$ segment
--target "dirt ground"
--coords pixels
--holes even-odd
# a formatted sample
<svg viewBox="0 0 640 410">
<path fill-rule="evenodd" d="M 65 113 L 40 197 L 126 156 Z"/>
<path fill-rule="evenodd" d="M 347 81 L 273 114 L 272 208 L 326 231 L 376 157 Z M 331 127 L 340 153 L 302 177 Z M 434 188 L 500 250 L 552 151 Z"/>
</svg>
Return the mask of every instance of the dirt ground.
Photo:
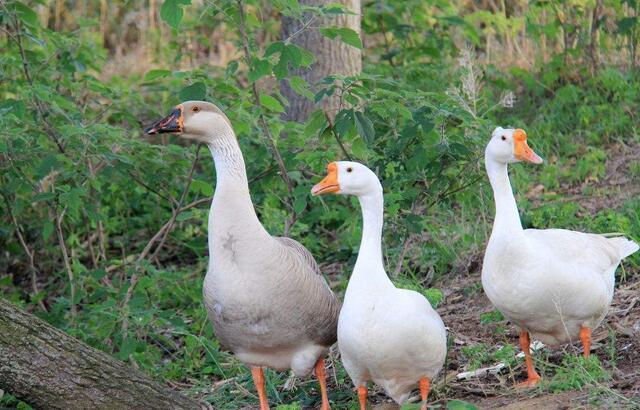
<svg viewBox="0 0 640 410">
<path fill-rule="evenodd" d="M 513 410 L 536 409 L 548 409 L 552 410 L 605 408 L 610 409 L 640 409 L 640 278 L 633 281 L 617 284 L 612 307 L 605 321 L 593 334 L 592 354 L 597 355 L 606 370 L 611 373 L 613 379 L 602 386 L 609 393 L 596 395 L 596 391 L 570 391 L 554 394 L 542 389 L 516 389 L 513 384 L 525 379 L 525 368 L 521 359 L 513 369 L 505 368 L 498 374 L 462 381 L 456 380 L 456 374 L 468 370 L 468 360 L 462 352 L 463 346 L 471 346 L 481 343 L 493 347 L 507 343 L 518 346 L 518 335 L 516 329 L 505 321 L 486 324 L 480 324 L 480 315 L 494 310 L 481 288 L 479 273 L 457 277 L 452 283 L 438 283 L 434 285 L 443 290 L 447 299 L 438 310 L 448 327 L 451 346 L 446 366 L 433 387 L 434 394 L 429 401 L 431 408 L 446 408 L 446 403 L 454 399 L 467 401 L 482 409 L 504 409 Z M 565 354 L 579 355 L 582 347 L 577 343 L 572 346 L 542 349 L 549 356 L 540 358 L 558 366 Z M 370 391 L 370 397 L 375 409 L 397 409 L 383 394 Z M 611 343 L 615 344 L 616 368 L 611 365 Z M 553 369 L 545 371 L 538 369 L 544 379 L 553 377 Z M 506 333 L 495 332 L 498 327 L 505 329 Z M 610 332 L 616 336 L 612 343 Z"/>
<path fill-rule="evenodd" d="M 437 310 L 447 326 L 451 346 L 445 367 L 432 387 L 429 404 L 433 408 L 445 408 L 448 401 L 455 399 L 468 401 L 481 409 L 506 409 L 513 410 L 536 409 L 640 409 L 640 274 L 617 283 L 612 306 L 604 322 L 593 333 L 592 355 L 597 355 L 604 369 L 612 375 L 611 381 L 601 383 L 601 389 L 574 390 L 553 394 L 544 389 L 515 389 L 514 384 L 525 379 L 526 370 L 522 359 L 513 367 L 503 369 L 500 373 L 461 381 L 456 379 L 456 374 L 469 370 L 469 361 L 462 348 L 483 344 L 495 351 L 498 346 L 513 345 L 519 353 L 517 329 L 506 321 L 481 324 L 481 315 L 495 311 L 483 291 L 480 278 L 482 251 L 478 250 L 457 269 L 456 275 L 443 277 L 439 282 L 430 285 L 443 291 L 445 298 Z M 630 165 L 640 157 L 640 143 L 623 144 L 617 143 L 609 147 L 604 176 L 599 180 L 591 180 L 559 187 L 563 200 L 579 202 L 591 216 L 605 208 L 617 208 L 625 201 L 640 194 L 640 182 L 632 177 Z M 545 347 L 536 355 L 538 372 L 547 380 L 553 377 L 555 369 L 565 355 L 581 355 L 581 345 L 577 344 L 553 348 Z M 370 399 L 376 409 L 393 409 L 397 407 L 380 392 L 370 390 Z M 543 205 L 539 197 L 544 188 L 541 184 L 525 195 L 533 202 L 534 207 Z M 586 183 L 593 188 L 589 195 L 582 194 Z M 481 367 L 489 367 L 495 362 Z M 616 273 L 621 274 L 621 267 Z"/>
<path fill-rule="evenodd" d="M 448 287 L 444 286 L 445 292 L 449 293 L 448 300 L 457 302 L 447 304 L 439 311 L 450 330 L 450 336 L 454 341 L 447 370 L 453 380 L 446 382 L 456 398 L 469 401 L 484 409 L 525 409 L 540 408 L 549 409 L 590 408 L 590 392 L 570 392 L 552 395 L 539 390 L 523 390 L 513 388 L 514 381 L 524 380 L 525 370 L 522 363 L 512 370 L 513 376 L 508 371 L 498 375 L 464 381 L 456 381 L 454 374 L 467 370 L 462 351 L 462 346 L 482 343 L 493 346 L 507 342 L 517 346 L 518 338 L 516 328 L 505 322 L 480 325 L 480 314 L 493 311 L 491 304 L 480 288 L 473 295 L 465 296 L 465 290 L 474 289 L 474 284 L 479 283 L 479 275 L 470 275 L 458 279 Z M 605 386 L 626 397 L 638 399 L 636 407 L 640 408 L 640 279 L 634 281 L 618 284 L 611 309 L 603 325 L 593 332 L 593 353 L 599 357 L 605 369 L 612 373 L 612 381 Z M 551 349 L 545 348 L 549 353 L 548 361 L 559 365 L 564 354 L 581 354 L 579 344 Z M 608 367 L 611 363 L 611 343 L 615 344 L 617 368 Z M 619 408 L 628 404 L 625 400 L 624 403 L 601 403 L 599 407 Z M 496 335 L 495 328 L 502 325 L 506 330 L 506 334 Z M 610 336 L 610 332 L 615 334 L 614 343 Z"/>
</svg>

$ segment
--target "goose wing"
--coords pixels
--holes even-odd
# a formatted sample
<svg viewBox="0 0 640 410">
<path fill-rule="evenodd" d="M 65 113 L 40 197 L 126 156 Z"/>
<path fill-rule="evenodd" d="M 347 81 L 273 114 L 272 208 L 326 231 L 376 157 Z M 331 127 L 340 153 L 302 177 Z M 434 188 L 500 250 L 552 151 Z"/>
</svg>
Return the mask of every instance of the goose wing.
<svg viewBox="0 0 640 410">
<path fill-rule="evenodd" d="M 294 295 L 290 295 L 294 298 L 299 297 L 305 299 L 300 301 L 310 313 L 316 311 L 316 321 L 319 316 L 323 316 L 326 320 L 320 321 L 314 326 L 309 327 L 308 331 L 308 335 L 319 344 L 330 346 L 337 340 L 337 322 L 341 305 L 322 274 L 320 268 L 312 254 L 300 243 L 288 237 L 274 237 L 283 247 L 295 267 L 299 267 L 298 271 L 302 272 L 304 279 L 304 285 L 299 288 L 305 289 L 304 294 Z"/>
</svg>

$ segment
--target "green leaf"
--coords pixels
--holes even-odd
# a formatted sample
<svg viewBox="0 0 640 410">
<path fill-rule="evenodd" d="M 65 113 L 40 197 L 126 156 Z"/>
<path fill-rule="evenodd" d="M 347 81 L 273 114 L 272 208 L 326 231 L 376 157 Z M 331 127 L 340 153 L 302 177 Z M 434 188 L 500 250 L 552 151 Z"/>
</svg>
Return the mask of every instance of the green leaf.
<svg viewBox="0 0 640 410">
<path fill-rule="evenodd" d="M 277 41 L 275 42 L 270 44 L 266 49 L 264 55 L 265 57 L 269 57 L 274 54 L 277 53 L 281 52 L 285 49 L 286 45 L 281 41 Z"/>
<path fill-rule="evenodd" d="M 329 3 L 321 8 L 322 13 L 325 14 L 339 14 L 356 15 L 356 14 L 347 10 L 343 4 L 337 3 Z"/>
<path fill-rule="evenodd" d="M 160 15 L 163 20 L 170 26 L 175 29 L 178 29 L 184 14 L 182 7 L 191 4 L 191 0 L 165 0 L 161 7 L 160 11 Z"/>
<path fill-rule="evenodd" d="M 328 124 L 324 112 L 320 109 L 313 112 L 309 118 L 303 132 L 303 137 L 307 138 L 313 135 L 315 135 L 323 131 L 327 128 Z"/>
<path fill-rule="evenodd" d="M 447 402 L 446 409 L 449 410 L 478 410 L 478 408 L 474 405 L 466 401 L 460 400 L 451 400 Z"/>
<path fill-rule="evenodd" d="M 300 213 L 305 209 L 307 205 L 307 201 L 306 197 L 299 197 L 295 199 L 293 206 L 295 212 L 299 214 Z"/>
<path fill-rule="evenodd" d="M 288 80 L 291 87 L 296 93 L 313 101 L 314 94 L 310 91 L 308 82 L 302 78 L 298 76 L 291 76 Z"/>
<path fill-rule="evenodd" d="M 189 211 L 188 211 L 180 213 L 176 218 L 176 221 L 179 222 L 185 221 L 193 217 L 193 212 Z"/>
<path fill-rule="evenodd" d="M 302 9 L 298 1 L 299 0 L 273 0 L 273 4 L 276 8 L 280 10 L 283 15 L 289 17 L 300 17 L 302 14 Z"/>
<path fill-rule="evenodd" d="M 231 61 L 225 70 L 225 76 L 229 77 L 235 74 L 238 69 L 239 65 L 237 61 Z"/>
<path fill-rule="evenodd" d="M 170 70 L 162 69 L 154 69 L 147 72 L 144 77 L 144 81 L 146 82 L 148 81 L 152 81 L 159 78 L 163 78 L 170 74 L 171 72 Z"/>
<path fill-rule="evenodd" d="M 42 229 L 42 233 L 43 239 L 44 241 L 48 240 L 52 233 L 54 228 L 53 222 L 48 219 L 44 221 Z"/>
<path fill-rule="evenodd" d="M 248 76 L 248 80 L 252 83 L 265 76 L 271 74 L 271 65 L 268 60 L 256 59 L 252 62 Z"/>
<path fill-rule="evenodd" d="M 40 162 L 36 170 L 36 174 L 39 179 L 43 178 L 53 170 L 59 166 L 59 162 L 55 154 L 51 154 L 44 157 Z"/>
<path fill-rule="evenodd" d="M 196 82 L 182 89 L 179 93 L 179 97 L 181 101 L 198 100 L 204 100 L 206 96 L 206 87 L 204 83 L 200 82 Z"/>
<path fill-rule="evenodd" d="M 82 199 L 85 195 L 85 191 L 84 188 L 72 188 L 72 189 L 59 195 L 59 199 L 61 204 L 67 207 L 69 214 L 76 215 L 83 202 Z"/>
<path fill-rule="evenodd" d="M 11 99 L 6 99 L 0 103 L 0 115 L 3 116 L 9 114 L 14 114 L 17 118 L 22 119 L 24 118 L 25 110 L 25 106 L 23 102 L 19 100 Z"/>
<path fill-rule="evenodd" d="M 338 133 L 338 134 L 342 135 L 346 134 L 350 130 L 351 130 L 354 124 L 354 111 L 350 109 L 343 109 L 336 115 L 334 124 L 334 128 Z"/>
<path fill-rule="evenodd" d="M 363 46 L 359 34 L 355 31 L 349 28 L 343 27 L 338 28 L 336 27 L 331 27 L 327 28 L 320 28 L 320 32 L 325 36 L 331 39 L 338 37 L 345 43 L 362 50 Z"/>
<path fill-rule="evenodd" d="M 15 2 L 13 5 L 17 16 L 24 24 L 30 27 L 34 28 L 39 26 L 39 22 L 38 17 L 36 12 L 27 6 L 22 3 L 24 2 Z"/>
<path fill-rule="evenodd" d="M 40 192 L 33 196 L 31 200 L 32 203 L 36 202 L 47 201 L 48 201 L 55 198 L 55 194 L 50 192 Z"/>
<path fill-rule="evenodd" d="M 357 111 L 355 113 L 355 124 L 359 135 L 369 144 L 373 142 L 375 135 L 373 124 L 367 116 L 363 112 Z"/>
<path fill-rule="evenodd" d="M 631 33 L 633 28 L 638 24 L 638 18 L 636 17 L 626 17 L 617 21 L 618 31 L 621 33 L 625 34 L 629 34 Z"/>
<path fill-rule="evenodd" d="M 194 191 L 199 192 L 203 195 L 206 196 L 210 196 L 212 195 L 214 191 L 212 185 L 208 182 L 202 180 L 194 179 L 191 186 Z"/>
<path fill-rule="evenodd" d="M 261 94 L 260 97 L 260 101 L 261 105 L 270 110 L 276 112 L 280 113 L 284 112 L 284 108 L 280 103 L 278 100 L 271 96 L 266 94 Z"/>
<path fill-rule="evenodd" d="M 133 338 L 127 337 L 122 339 L 119 352 L 115 356 L 121 360 L 128 361 L 129 355 L 134 352 L 137 345 L 137 341 Z"/>
</svg>

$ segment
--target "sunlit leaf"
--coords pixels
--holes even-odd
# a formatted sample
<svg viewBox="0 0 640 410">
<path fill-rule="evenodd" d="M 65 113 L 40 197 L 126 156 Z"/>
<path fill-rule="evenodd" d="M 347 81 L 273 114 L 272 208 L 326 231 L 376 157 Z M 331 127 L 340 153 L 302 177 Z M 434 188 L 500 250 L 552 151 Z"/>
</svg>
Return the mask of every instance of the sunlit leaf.
<svg viewBox="0 0 640 410">
<path fill-rule="evenodd" d="M 202 82 L 196 82 L 182 89 L 179 93 L 179 97 L 181 101 L 198 100 L 204 100 L 206 96 L 206 85 Z"/>
<path fill-rule="evenodd" d="M 184 14 L 183 6 L 190 5 L 192 0 L 165 0 L 162 5 L 160 9 L 160 15 L 163 20 L 170 26 L 175 29 L 178 29 Z"/>
<path fill-rule="evenodd" d="M 261 105 L 270 110 L 279 113 L 284 112 L 284 108 L 280 103 L 278 100 L 271 96 L 266 94 L 261 94 L 260 97 L 260 101 Z"/>
<path fill-rule="evenodd" d="M 362 42 L 359 34 L 355 31 L 349 28 L 343 27 L 328 27 L 320 29 L 321 34 L 331 39 L 336 39 L 338 36 L 343 42 L 359 49 L 363 48 Z"/>
</svg>

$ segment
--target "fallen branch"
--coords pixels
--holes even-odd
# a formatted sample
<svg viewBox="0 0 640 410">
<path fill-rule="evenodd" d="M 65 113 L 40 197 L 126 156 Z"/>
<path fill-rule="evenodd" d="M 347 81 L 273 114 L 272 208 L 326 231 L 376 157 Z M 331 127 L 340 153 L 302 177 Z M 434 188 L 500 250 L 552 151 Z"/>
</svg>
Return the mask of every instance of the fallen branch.
<svg viewBox="0 0 640 410">
<path fill-rule="evenodd" d="M 473 378 L 485 378 L 491 375 L 497 375 L 500 371 L 506 367 L 506 362 L 500 362 L 495 365 L 471 371 L 463 372 L 457 374 L 456 377 L 457 380 L 469 380 Z M 536 340 L 531 344 L 530 349 L 531 352 L 534 352 L 543 348 L 544 344 Z M 524 352 L 521 352 L 516 355 L 517 358 L 524 358 Z"/>
<path fill-rule="evenodd" d="M 137 408 L 160 409 L 201 409 L 211 407 L 193 400 L 154 381 L 142 373 L 113 358 L 107 354 L 89 346 L 6 301 L 0 298 L 0 388 L 40 409 L 128 409 Z"/>
</svg>

